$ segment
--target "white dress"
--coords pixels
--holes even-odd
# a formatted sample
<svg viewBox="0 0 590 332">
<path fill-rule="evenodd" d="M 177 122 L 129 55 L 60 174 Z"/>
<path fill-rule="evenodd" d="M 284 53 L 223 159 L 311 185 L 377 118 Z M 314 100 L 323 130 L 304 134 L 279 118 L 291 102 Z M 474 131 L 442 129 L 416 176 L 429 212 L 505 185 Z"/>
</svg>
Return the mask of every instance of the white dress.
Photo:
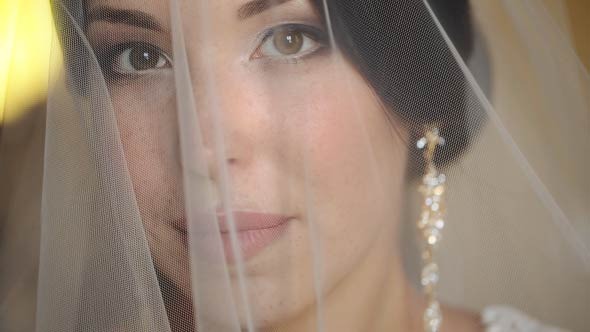
<svg viewBox="0 0 590 332">
<path fill-rule="evenodd" d="M 513 308 L 502 306 L 491 306 L 484 309 L 481 314 L 482 322 L 486 328 L 485 332 L 567 332 L 567 330 L 545 325 L 536 320 Z"/>
</svg>

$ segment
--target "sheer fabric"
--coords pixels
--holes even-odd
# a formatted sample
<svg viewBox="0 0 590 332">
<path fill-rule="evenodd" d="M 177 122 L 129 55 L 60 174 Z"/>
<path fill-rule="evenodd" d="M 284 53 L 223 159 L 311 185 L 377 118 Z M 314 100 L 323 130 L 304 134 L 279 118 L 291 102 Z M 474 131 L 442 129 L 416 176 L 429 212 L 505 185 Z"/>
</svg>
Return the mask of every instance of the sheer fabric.
<svg viewBox="0 0 590 332">
<path fill-rule="evenodd" d="M 470 14 L 468 2 L 400 1 L 208 1 L 204 0 L 64 1 L 52 1 L 56 30 L 51 50 L 52 62 L 45 118 L 36 130 L 44 135 L 42 184 L 29 190 L 40 195 L 40 248 L 35 325 L 37 331 L 348 331 L 423 330 L 422 247 L 416 229 L 423 207 L 446 210 L 435 260 L 439 268 L 436 298 L 443 304 L 442 329 L 451 329 L 489 305 L 507 304 L 554 325 L 581 332 L 588 325 L 587 310 L 590 300 L 590 209 L 590 180 L 585 174 L 590 167 L 589 76 L 571 46 L 540 1 L 504 1 L 500 15 L 514 40 L 503 54 Z M 435 127 L 444 141 L 433 154 L 437 171 L 444 173 L 446 205 L 434 208 L 417 190 L 427 167 L 418 140 Z M 503 55 L 518 66 L 496 77 L 504 65 Z"/>
</svg>

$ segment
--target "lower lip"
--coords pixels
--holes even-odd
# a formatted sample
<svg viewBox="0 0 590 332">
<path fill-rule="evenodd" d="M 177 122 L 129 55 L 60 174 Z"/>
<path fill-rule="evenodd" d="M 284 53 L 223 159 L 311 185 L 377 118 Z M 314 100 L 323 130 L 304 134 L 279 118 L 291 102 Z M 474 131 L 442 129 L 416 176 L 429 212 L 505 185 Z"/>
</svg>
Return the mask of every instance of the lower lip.
<svg viewBox="0 0 590 332">
<path fill-rule="evenodd" d="M 286 218 L 280 222 L 273 223 L 267 227 L 255 229 L 236 229 L 235 236 L 237 241 L 235 251 L 232 244 L 232 237 L 230 233 L 227 229 L 223 230 L 219 233 L 222 243 L 225 258 L 228 263 L 235 263 L 240 258 L 236 255 L 240 255 L 242 260 L 245 261 L 255 256 L 282 236 L 288 229 L 290 219 Z M 208 235 L 195 240 L 200 251 L 207 256 L 212 255 L 216 257 L 216 250 L 211 250 L 211 246 L 215 247 L 215 236 Z M 188 233 L 186 227 L 186 221 L 183 220 L 181 226 L 174 227 L 181 233 L 186 244 L 188 244 Z"/>
<path fill-rule="evenodd" d="M 282 236 L 286 232 L 288 225 L 287 221 L 275 226 L 267 228 L 250 230 L 245 230 L 237 231 L 235 234 L 237 241 L 237 248 L 238 252 L 235 252 L 232 243 L 230 232 L 222 232 L 221 237 L 226 260 L 231 263 L 236 262 L 238 259 L 235 254 L 236 253 L 241 254 L 242 260 L 247 260 L 257 255 L 261 251 Z"/>
</svg>

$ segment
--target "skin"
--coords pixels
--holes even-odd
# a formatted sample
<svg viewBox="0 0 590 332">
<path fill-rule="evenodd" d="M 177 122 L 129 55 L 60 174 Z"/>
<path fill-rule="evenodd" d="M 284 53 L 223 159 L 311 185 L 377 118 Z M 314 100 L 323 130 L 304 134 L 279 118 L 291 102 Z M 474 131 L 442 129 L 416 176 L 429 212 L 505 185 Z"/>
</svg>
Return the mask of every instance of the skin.
<svg viewBox="0 0 590 332">
<path fill-rule="evenodd" d="M 198 1 L 180 1 L 183 31 L 195 105 L 203 147 L 199 152 L 208 169 L 208 178 L 217 196 L 233 209 L 276 213 L 292 217 L 286 232 L 256 255 L 243 262 L 242 273 L 247 282 L 251 316 L 260 331 L 313 331 L 317 324 L 316 277 L 321 278 L 323 324 L 327 331 L 420 331 L 424 301 L 405 278 L 397 241 L 407 156 L 407 130 L 380 102 L 358 71 L 335 50 L 320 41 L 308 40 L 312 47 L 304 57 L 270 55 L 273 44 L 261 42 L 260 31 L 292 21 L 325 30 L 314 8 L 306 1 L 291 0 L 247 18 L 237 15 L 244 1 L 220 0 L 203 5 Z M 175 331 L 192 330 L 182 317 L 192 316 L 177 303 L 190 303 L 191 287 L 188 246 L 178 228 L 185 215 L 174 71 L 172 29 L 167 1 L 89 0 L 87 8 L 90 14 L 104 8 L 139 10 L 152 16 L 161 27 L 160 31 L 104 19 L 90 20 L 86 31 L 89 41 L 98 54 L 108 54 L 115 45 L 130 42 L 148 43 L 157 47 L 167 56 L 162 67 L 130 75 L 106 76 L 129 170 L 155 265 L 161 276 L 167 280 L 174 295 L 168 297 L 170 319 Z M 480 329 L 474 316 L 444 307 L 444 331 L 472 331 Z M 213 305 L 202 309 L 201 319 L 218 331 L 226 329 L 227 312 Z M 220 294 L 218 278 L 212 273 L 194 281 L 207 284 L 200 296 Z M 236 299 L 240 299 L 238 266 L 229 263 L 231 291 Z M 119 52 L 107 70 L 121 71 L 125 52 Z M 237 314 L 242 325 L 246 325 L 246 309 L 238 303 Z M 321 260 L 321 269 L 314 269 L 314 257 Z"/>
</svg>

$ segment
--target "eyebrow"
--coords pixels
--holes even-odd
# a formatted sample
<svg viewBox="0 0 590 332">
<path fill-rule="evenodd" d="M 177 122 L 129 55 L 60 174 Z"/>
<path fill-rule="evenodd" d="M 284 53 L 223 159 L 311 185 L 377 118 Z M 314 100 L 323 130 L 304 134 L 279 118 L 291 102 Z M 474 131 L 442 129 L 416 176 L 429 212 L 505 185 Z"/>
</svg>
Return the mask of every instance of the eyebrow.
<svg viewBox="0 0 590 332">
<path fill-rule="evenodd" d="M 92 10 L 87 15 L 87 24 L 97 21 L 104 21 L 116 24 L 124 24 L 141 28 L 159 31 L 163 31 L 162 27 L 154 17 L 144 12 L 136 10 L 118 9 L 106 6 L 100 6 Z"/>
<path fill-rule="evenodd" d="M 163 31 L 162 27 L 154 17 L 142 11 L 125 9 L 118 9 L 107 6 L 100 6 L 92 10 L 87 15 L 87 24 L 97 21 L 104 21 L 116 24 L 124 24 L 157 31 Z M 239 7 L 238 12 L 238 19 L 243 20 L 261 13 L 271 8 L 282 4 L 291 0 L 252 0 Z"/>
<path fill-rule="evenodd" d="M 238 10 L 238 19 L 243 20 L 253 16 L 261 13 L 271 8 L 284 3 L 291 0 L 253 0 L 248 2 L 241 6 Z"/>
</svg>

